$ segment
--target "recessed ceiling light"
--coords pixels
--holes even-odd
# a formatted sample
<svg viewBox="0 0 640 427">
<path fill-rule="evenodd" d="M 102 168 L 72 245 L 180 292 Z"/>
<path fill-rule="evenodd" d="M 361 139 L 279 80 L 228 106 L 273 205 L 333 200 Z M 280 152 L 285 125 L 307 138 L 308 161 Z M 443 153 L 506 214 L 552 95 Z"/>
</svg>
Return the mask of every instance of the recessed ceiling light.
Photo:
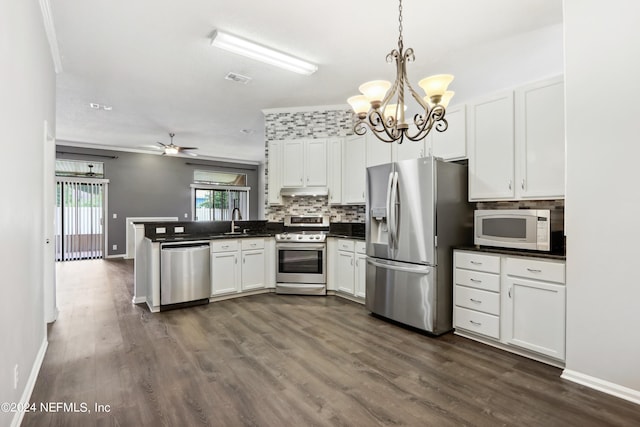
<svg viewBox="0 0 640 427">
<path fill-rule="evenodd" d="M 88 105 L 93 109 L 101 109 L 106 111 L 110 111 L 113 109 L 112 106 L 102 105 L 103 104 L 93 103 L 93 102 Z"/>
<path fill-rule="evenodd" d="M 248 83 L 252 80 L 252 78 L 237 73 L 231 72 L 229 72 L 225 77 L 225 79 L 244 84 L 246 85 Z"/>
<path fill-rule="evenodd" d="M 215 30 L 213 34 L 211 44 L 222 49 L 253 59 L 291 71 L 301 74 L 310 75 L 317 71 L 318 66 L 290 55 L 239 37 L 230 34 Z"/>
</svg>

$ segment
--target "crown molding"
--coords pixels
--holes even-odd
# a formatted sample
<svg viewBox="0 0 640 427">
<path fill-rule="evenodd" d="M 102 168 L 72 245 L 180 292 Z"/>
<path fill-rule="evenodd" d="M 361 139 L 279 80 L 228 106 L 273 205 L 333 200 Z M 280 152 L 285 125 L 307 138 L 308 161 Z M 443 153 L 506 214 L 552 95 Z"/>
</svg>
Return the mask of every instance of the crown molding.
<svg viewBox="0 0 640 427">
<path fill-rule="evenodd" d="M 61 57 L 59 51 L 55 29 L 49 0 L 39 0 L 46 35 L 48 40 L 56 74 L 62 73 L 63 71 Z"/>
</svg>

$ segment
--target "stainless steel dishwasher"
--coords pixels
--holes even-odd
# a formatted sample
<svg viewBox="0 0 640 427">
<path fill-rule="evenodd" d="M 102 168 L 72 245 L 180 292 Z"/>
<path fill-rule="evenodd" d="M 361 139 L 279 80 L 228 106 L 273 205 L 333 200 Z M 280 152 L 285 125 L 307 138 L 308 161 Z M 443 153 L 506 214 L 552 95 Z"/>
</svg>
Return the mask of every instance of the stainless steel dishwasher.
<svg viewBox="0 0 640 427">
<path fill-rule="evenodd" d="M 210 255 L 209 242 L 200 241 L 196 242 L 178 242 L 161 244 L 160 305 L 160 311 L 208 303 L 211 292 L 210 269 Z"/>
</svg>

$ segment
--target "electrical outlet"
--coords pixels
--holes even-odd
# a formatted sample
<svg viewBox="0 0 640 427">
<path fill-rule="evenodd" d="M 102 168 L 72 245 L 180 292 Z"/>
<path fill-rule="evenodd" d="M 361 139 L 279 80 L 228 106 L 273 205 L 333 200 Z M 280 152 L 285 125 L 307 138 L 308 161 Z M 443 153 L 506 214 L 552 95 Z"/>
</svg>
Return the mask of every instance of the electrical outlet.
<svg viewBox="0 0 640 427">
<path fill-rule="evenodd" d="M 185 213 L 184 216 L 184 218 L 188 218 L 188 213 Z"/>
<path fill-rule="evenodd" d="M 115 245 L 112 245 L 112 250 L 117 250 L 118 249 L 117 244 L 113 244 Z"/>
<path fill-rule="evenodd" d="M 117 219 L 117 213 L 113 213 L 112 217 L 114 218 L 112 219 Z"/>
<path fill-rule="evenodd" d="M 14 389 L 17 389 L 19 381 L 19 366 L 17 363 L 14 368 Z"/>
</svg>

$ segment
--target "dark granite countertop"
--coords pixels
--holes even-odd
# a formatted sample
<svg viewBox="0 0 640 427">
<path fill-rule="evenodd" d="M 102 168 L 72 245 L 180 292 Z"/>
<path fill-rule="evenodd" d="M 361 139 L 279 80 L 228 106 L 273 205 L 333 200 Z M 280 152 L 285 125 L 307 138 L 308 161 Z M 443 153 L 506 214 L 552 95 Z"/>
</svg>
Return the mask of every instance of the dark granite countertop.
<svg viewBox="0 0 640 427">
<path fill-rule="evenodd" d="M 518 256 L 542 258 L 557 260 L 566 260 L 566 255 L 557 254 L 545 252 L 531 251 L 503 248 L 496 248 L 480 246 L 459 246 L 452 249 L 462 250 L 482 252 L 514 256 Z"/>
<path fill-rule="evenodd" d="M 357 240 L 365 241 L 366 240 L 364 236 L 356 235 L 351 235 L 335 233 L 330 233 L 326 235 L 328 236 L 327 237 L 339 238 Z"/>
<path fill-rule="evenodd" d="M 166 236 L 158 236 L 149 239 L 153 242 L 158 242 L 162 243 L 169 242 L 196 241 L 213 240 L 247 238 L 259 238 L 272 237 L 276 234 L 264 233 L 248 233 L 226 234 L 222 233 L 218 234 L 205 233 L 207 234 L 186 234 Z"/>
</svg>

